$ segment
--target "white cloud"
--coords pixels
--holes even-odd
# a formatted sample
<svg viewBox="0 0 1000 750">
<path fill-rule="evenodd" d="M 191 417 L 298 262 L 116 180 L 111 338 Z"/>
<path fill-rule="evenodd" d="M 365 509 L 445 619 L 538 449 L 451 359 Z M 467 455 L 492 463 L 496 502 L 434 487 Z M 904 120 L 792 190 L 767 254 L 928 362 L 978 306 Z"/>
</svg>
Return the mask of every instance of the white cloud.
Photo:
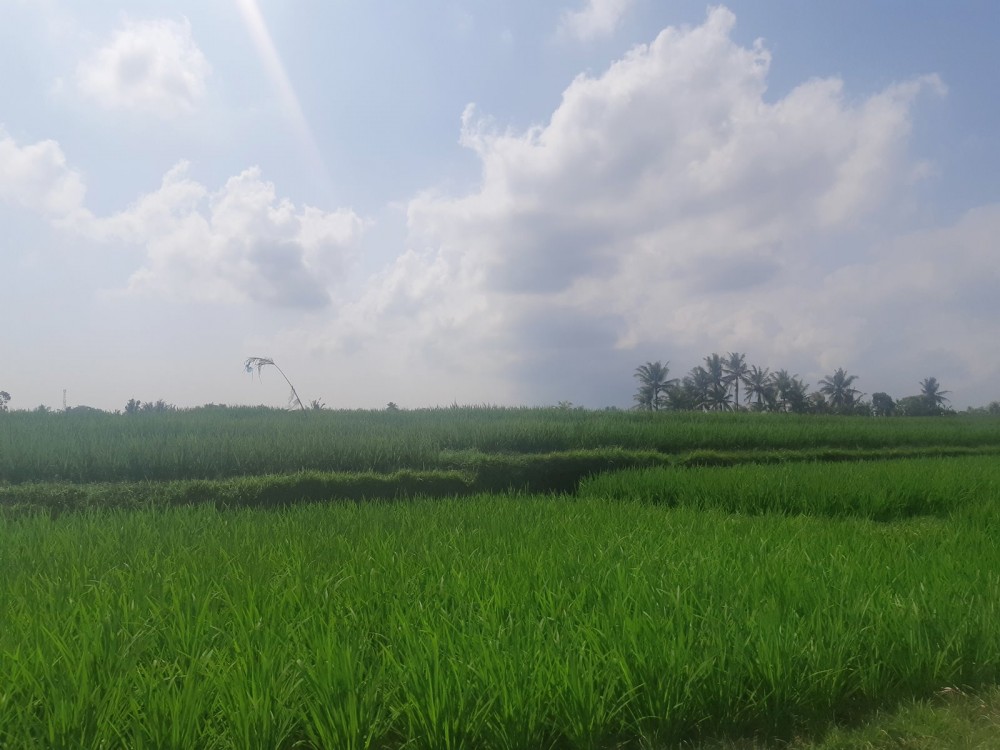
<svg viewBox="0 0 1000 750">
<path fill-rule="evenodd" d="M 871 302 L 830 286 L 829 272 L 856 262 L 860 252 L 829 255 L 827 247 L 847 247 L 880 220 L 912 178 L 915 166 L 906 152 L 912 101 L 922 91 L 944 91 L 936 76 L 908 81 L 865 98 L 846 97 L 840 79 L 808 80 L 777 101 L 765 99 L 770 54 L 761 44 L 746 48 L 731 41 L 734 15 L 717 7 L 698 28 L 666 28 L 651 44 L 638 46 L 598 77 L 580 76 L 570 84 L 548 122 L 523 132 L 497 132 L 468 109 L 463 117 L 462 143 L 477 154 L 483 167 L 480 187 L 456 198 L 429 191 L 414 198 L 407 209 L 411 250 L 376 280 L 365 295 L 342 312 L 332 344 L 409 353 L 431 371 L 505 377 L 520 383 L 514 401 L 586 400 L 614 377 L 619 384 L 641 356 L 672 359 L 686 370 L 708 351 L 746 350 L 756 362 L 808 372 L 853 364 L 870 325 Z M 565 377 L 565 373 L 586 369 L 587 378 Z"/>
<path fill-rule="evenodd" d="M 327 305 L 353 260 L 365 222 L 349 208 L 328 212 L 310 206 L 297 207 L 286 199 L 278 199 L 274 185 L 262 179 L 258 168 L 251 168 L 230 179 L 215 193 L 188 176 L 188 164 L 182 163 L 166 174 L 159 189 L 142 197 L 124 212 L 102 219 L 94 219 L 82 229 L 101 240 L 116 240 L 141 247 L 146 256 L 145 265 L 131 277 L 129 288 L 135 292 L 152 291 L 176 298 L 228 303 L 248 301 L 282 307 L 313 309 Z"/>
<path fill-rule="evenodd" d="M 609 35 L 615 31 L 622 19 L 634 4 L 634 0 L 585 0 L 585 5 L 580 9 L 573 11 L 565 11 L 560 18 L 559 33 L 583 41 L 589 41 L 599 37 Z"/>
<path fill-rule="evenodd" d="M 156 292 L 172 298 L 219 302 L 252 302 L 280 307 L 314 309 L 326 306 L 353 266 L 367 222 L 349 208 L 327 211 L 279 198 L 274 185 L 262 179 L 259 168 L 246 169 L 215 192 L 188 176 L 188 165 L 184 161 L 168 172 L 157 190 L 141 197 L 127 209 L 108 217 L 97 217 L 84 206 L 85 185 L 81 176 L 69 167 L 59 143 L 50 140 L 21 146 L 0 128 L 0 200 L 42 214 L 64 230 L 100 242 L 118 242 L 141 249 L 145 264 L 131 276 L 128 288 L 137 292 Z"/>
<path fill-rule="evenodd" d="M 51 140 L 20 146 L 0 126 L 0 201 L 9 202 L 27 209 L 45 214 L 54 219 L 65 219 L 82 209 L 85 187 L 80 175 L 68 167 L 64 153 L 57 142 Z"/>
<path fill-rule="evenodd" d="M 141 111 L 169 117 L 193 112 L 205 95 L 209 64 L 194 40 L 189 21 L 158 20 L 126 21 L 113 35 L 109 42 L 77 65 L 76 80 L 79 91 L 108 109 Z"/>
</svg>

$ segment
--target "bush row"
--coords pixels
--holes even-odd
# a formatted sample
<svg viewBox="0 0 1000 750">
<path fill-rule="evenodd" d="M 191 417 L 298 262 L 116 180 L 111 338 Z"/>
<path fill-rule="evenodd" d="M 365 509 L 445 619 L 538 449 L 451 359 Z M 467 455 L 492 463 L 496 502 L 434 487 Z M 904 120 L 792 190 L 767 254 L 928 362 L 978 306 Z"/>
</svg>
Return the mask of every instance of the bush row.
<svg viewBox="0 0 1000 750">
<path fill-rule="evenodd" d="M 191 480 L 77 484 L 69 483 L 30 483 L 0 487 L 0 507 L 8 517 L 44 510 L 54 516 L 69 511 L 118 508 L 136 509 L 208 504 L 221 508 L 251 507 L 256 508 L 280 507 L 305 502 L 389 500 L 420 496 L 459 496 L 469 494 L 470 482 L 468 477 L 457 471 L 400 471 L 387 474 L 302 472 L 294 474 L 234 478 L 221 480 Z"/>
<path fill-rule="evenodd" d="M 324 472 L 312 471 L 210 480 L 195 480 L 83 483 L 49 482 L 0 485 L 0 506 L 7 515 L 43 510 L 55 515 L 68 511 L 92 508 L 135 508 L 209 504 L 222 508 L 245 507 L 280 507 L 303 502 L 394 500 L 418 497 L 456 497 L 513 490 L 548 493 L 573 493 L 582 478 L 601 472 L 668 465 L 669 459 L 661 453 L 614 450 L 580 451 L 542 455 L 454 454 L 445 459 L 445 468 L 424 471 L 404 470 L 388 473 L 364 472 Z"/>
</svg>

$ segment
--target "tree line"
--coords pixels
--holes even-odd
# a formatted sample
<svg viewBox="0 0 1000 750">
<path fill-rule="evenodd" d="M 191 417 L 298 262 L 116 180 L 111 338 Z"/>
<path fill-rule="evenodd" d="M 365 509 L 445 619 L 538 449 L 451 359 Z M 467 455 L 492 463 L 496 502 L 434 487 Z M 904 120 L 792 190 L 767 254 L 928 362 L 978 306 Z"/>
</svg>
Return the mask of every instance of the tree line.
<svg viewBox="0 0 1000 750">
<path fill-rule="evenodd" d="M 874 392 L 869 400 L 855 385 L 858 377 L 841 368 L 821 379 L 814 391 L 797 375 L 782 369 L 774 371 L 747 363 L 744 353 L 731 352 L 724 356 L 713 352 L 682 378 L 670 378 L 669 362 L 647 362 L 636 368 L 634 375 L 639 384 L 634 397 L 635 409 L 649 411 L 746 411 L 781 413 L 862 415 L 867 416 L 932 416 L 950 413 L 948 394 L 934 376 L 920 380 L 920 393 L 895 400 L 885 392 Z"/>
</svg>

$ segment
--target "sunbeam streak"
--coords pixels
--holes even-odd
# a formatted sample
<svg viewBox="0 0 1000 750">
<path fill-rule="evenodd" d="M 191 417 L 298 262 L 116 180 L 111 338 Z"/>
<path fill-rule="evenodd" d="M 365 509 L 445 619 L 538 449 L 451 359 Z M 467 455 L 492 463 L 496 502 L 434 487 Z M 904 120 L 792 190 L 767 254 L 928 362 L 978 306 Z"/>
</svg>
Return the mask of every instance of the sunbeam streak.
<svg viewBox="0 0 1000 750">
<path fill-rule="evenodd" d="M 332 192 L 331 183 L 322 154 L 302 107 L 301 103 L 271 36 L 256 0 L 235 0 L 241 15 L 267 74 L 280 96 L 282 105 L 300 143 L 305 150 L 310 164 L 319 171 L 323 186 L 328 192 Z"/>
</svg>

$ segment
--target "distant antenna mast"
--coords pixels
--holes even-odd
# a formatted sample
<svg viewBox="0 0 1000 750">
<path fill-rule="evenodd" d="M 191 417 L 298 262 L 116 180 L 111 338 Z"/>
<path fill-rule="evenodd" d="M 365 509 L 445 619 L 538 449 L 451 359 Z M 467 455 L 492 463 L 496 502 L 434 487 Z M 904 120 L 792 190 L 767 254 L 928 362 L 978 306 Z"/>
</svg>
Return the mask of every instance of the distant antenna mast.
<svg viewBox="0 0 1000 750">
<path fill-rule="evenodd" d="M 63 411 L 67 411 L 68 410 L 67 403 L 67 390 L 63 388 L 63 397 L 62 399 Z"/>
</svg>

